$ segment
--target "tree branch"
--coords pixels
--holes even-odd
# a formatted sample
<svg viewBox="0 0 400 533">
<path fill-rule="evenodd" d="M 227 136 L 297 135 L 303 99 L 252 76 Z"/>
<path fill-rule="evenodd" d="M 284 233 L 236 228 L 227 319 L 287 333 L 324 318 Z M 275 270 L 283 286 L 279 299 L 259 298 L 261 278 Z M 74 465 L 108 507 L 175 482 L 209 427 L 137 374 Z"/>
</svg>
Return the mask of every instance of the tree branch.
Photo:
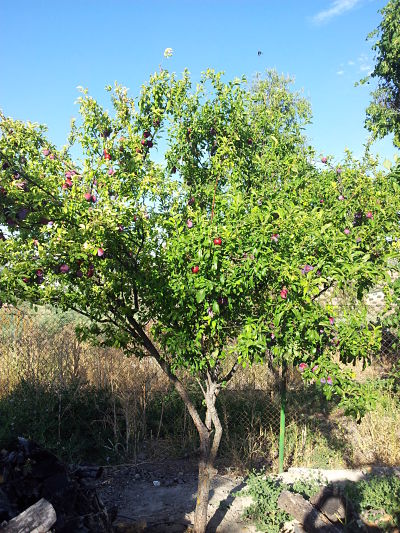
<svg viewBox="0 0 400 533">
<path fill-rule="evenodd" d="M 324 293 L 332 287 L 334 283 L 334 281 L 332 281 L 329 285 L 325 286 L 319 293 L 312 298 L 312 302 L 313 301 L 317 299 Z"/>
<path fill-rule="evenodd" d="M 2 151 L 0 151 L 0 154 L 1 158 L 6 160 L 10 166 L 12 170 L 13 170 L 19 174 L 22 178 L 27 180 L 30 183 L 34 185 L 43 192 L 54 200 L 55 200 L 58 206 L 62 205 L 58 198 L 44 188 L 24 172 L 19 169 L 15 169 L 15 167 Z"/>
<path fill-rule="evenodd" d="M 178 393 L 184 402 L 195 425 L 200 435 L 208 434 L 208 430 L 203 422 L 197 409 L 190 398 L 187 391 L 184 387 L 182 383 L 172 371 L 169 364 L 163 358 L 153 343 L 142 328 L 135 319 L 134 317 L 128 317 L 129 321 L 142 341 L 143 345 L 149 353 L 157 362 L 175 388 Z"/>
<path fill-rule="evenodd" d="M 239 368 L 240 366 L 239 362 L 236 359 L 236 361 L 232 367 L 228 372 L 222 379 L 218 380 L 218 384 L 227 383 L 231 380 L 233 376 Z"/>
</svg>

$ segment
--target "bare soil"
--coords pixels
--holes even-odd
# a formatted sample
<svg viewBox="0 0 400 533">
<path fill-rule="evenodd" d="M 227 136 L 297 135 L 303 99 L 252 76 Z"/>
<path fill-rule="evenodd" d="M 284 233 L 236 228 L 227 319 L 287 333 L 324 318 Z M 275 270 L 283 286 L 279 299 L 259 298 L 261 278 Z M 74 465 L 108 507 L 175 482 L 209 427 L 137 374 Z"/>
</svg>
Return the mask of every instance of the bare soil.
<svg viewBox="0 0 400 533">
<path fill-rule="evenodd" d="M 139 464 L 108 468 L 100 483 L 98 490 L 101 498 L 108 508 L 117 505 L 116 532 L 121 533 L 137 533 L 141 532 L 162 533 L 182 533 L 189 530 L 193 522 L 197 488 L 197 462 L 193 460 L 169 460 L 161 462 L 143 462 Z M 256 525 L 244 521 L 242 517 L 244 510 L 253 502 L 250 496 L 234 496 L 247 485 L 244 477 L 231 474 L 222 467 L 213 480 L 210 496 L 207 533 L 256 533 Z M 306 468 L 292 468 L 279 476 L 283 482 L 292 483 L 296 480 L 310 477 L 315 479 L 317 477 L 326 482 L 343 482 L 347 480 L 357 481 L 364 478 L 366 474 L 395 474 L 400 476 L 400 468 L 368 467 L 362 470 L 330 470 Z"/>
<path fill-rule="evenodd" d="M 116 531 L 127 532 L 179 533 L 189 530 L 193 520 L 197 488 L 197 463 L 189 460 L 169 461 L 159 463 L 143 463 L 136 465 L 110 468 L 102 479 L 98 488 L 100 496 L 107 507 L 118 506 L 116 522 Z M 256 533 L 255 525 L 243 521 L 242 515 L 244 510 L 252 501 L 250 497 L 235 497 L 234 493 L 246 486 L 243 478 L 225 473 L 215 475 L 210 493 L 208 533 Z"/>
</svg>

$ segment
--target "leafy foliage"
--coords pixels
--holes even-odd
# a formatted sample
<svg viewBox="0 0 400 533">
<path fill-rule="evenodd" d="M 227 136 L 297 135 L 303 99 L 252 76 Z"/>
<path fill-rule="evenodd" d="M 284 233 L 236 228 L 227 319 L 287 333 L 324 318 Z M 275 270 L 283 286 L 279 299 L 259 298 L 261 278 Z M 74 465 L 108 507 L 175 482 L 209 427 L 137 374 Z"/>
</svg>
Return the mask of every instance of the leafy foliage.
<svg viewBox="0 0 400 533">
<path fill-rule="evenodd" d="M 374 510 L 382 510 L 393 517 L 397 526 L 400 525 L 400 478 L 394 474 L 390 476 L 371 476 L 367 479 L 362 480 L 358 482 L 349 482 L 345 488 L 345 495 L 353 504 L 357 511 L 365 515 Z"/>
<path fill-rule="evenodd" d="M 272 533 L 279 533 L 282 529 L 283 524 L 290 519 L 290 515 L 277 507 L 277 502 L 280 494 L 284 488 L 280 482 L 274 479 L 253 473 L 249 475 L 247 489 L 240 494 L 252 495 L 254 502 L 244 513 L 244 517 L 253 520 L 256 524 L 258 529 L 264 531 L 269 531 Z"/>
<path fill-rule="evenodd" d="M 372 48 L 376 53 L 376 62 L 373 72 L 361 82 L 366 83 L 370 78 L 377 78 L 379 87 L 372 93 L 372 101 L 367 109 L 366 127 L 372 132 L 375 138 L 382 138 L 390 133 L 394 133 L 394 144 L 400 148 L 400 67 L 399 63 L 400 51 L 400 0 L 390 0 L 381 11 L 383 18 L 378 28 L 368 35 L 368 39 L 377 38 Z"/>
</svg>

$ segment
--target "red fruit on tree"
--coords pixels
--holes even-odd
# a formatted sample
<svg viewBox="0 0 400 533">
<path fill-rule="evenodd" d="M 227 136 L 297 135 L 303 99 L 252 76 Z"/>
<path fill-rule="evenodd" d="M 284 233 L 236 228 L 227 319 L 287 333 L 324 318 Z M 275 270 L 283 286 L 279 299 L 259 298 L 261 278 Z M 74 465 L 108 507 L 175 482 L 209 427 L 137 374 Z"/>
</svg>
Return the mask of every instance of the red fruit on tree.
<svg viewBox="0 0 400 533">
<path fill-rule="evenodd" d="M 142 139 L 141 142 L 142 145 L 145 146 L 147 145 L 147 143 L 146 139 Z"/>
<path fill-rule="evenodd" d="M 92 200 L 92 196 L 90 192 L 88 192 L 84 194 L 84 197 L 86 201 L 91 202 Z"/>
<path fill-rule="evenodd" d="M 96 197 L 97 196 L 93 195 L 91 197 L 91 202 L 94 203 L 96 202 Z"/>
<path fill-rule="evenodd" d="M 104 255 L 104 250 L 102 248 L 98 248 L 97 253 L 98 256 L 101 257 Z"/>
<path fill-rule="evenodd" d="M 214 238 L 213 241 L 214 245 L 219 246 L 222 244 L 222 240 L 219 236 L 218 238 Z"/>
<path fill-rule="evenodd" d="M 195 265 L 197 266 L 193 266 L 192 269 L 191 268 L 193 274 L 195 274 L 199 272 L 199 266 Z"/>
<path fill-rule="evenodd" d="M 105 150 L 103 151 L 104 157 L 106 160 L 111 160 L 111 156 L 110 155 L 107 151 L 108 150 Z"/>
<path fill-rule="evenodd" d="M 153 142 L 150 140 L 148 140 L 147 143 L 147 147 L 149 148 L 153 147 Z"/>
<path fill-rule="evenodd" d="M 327 156 L 326 158 L 325 156 L 321 158 L 321 162 L 325 164 L 326 164 L 328 160 L 327 161 Z"/>
<path fill-rule="evenodd" d="M 60 266 L 60 273 L 64 273 L 63 274 L 68 272 L 69 270 L 69 266 L 67 264 L 63 264 L 61 265 Z"/>
<path fill-rule="evenodd" d="M 46 155 L 46 157 L 50 155 L 50 150 L 46 149 L 45 148 L 42 152 L 45 157 Z"/>
<path fill-rule="evenodd" d="M 282 299 L 286 299 L 288 294 L 288 291 L 286 287 L 283 287 L 281 291 L 280 290 L 280 295 Z"/>
<path fill-rule="evenodd" d="M 150 132 L 146 130 L 145 132 L 144 130 L 143 136 L 146 140 L 150 135 Z"/>
</svg>

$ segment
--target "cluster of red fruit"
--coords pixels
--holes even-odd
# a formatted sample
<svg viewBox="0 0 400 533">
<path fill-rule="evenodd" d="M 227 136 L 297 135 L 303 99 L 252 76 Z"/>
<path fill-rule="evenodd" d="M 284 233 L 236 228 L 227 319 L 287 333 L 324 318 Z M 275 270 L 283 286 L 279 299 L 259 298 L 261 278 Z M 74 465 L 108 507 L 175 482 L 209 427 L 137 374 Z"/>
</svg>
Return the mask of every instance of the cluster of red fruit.
<svg viewBox="0 0 400 533">
<path fill-rule="evenodd" d="M 49 157 L 49 159 L 53 160 L 55 159 L 55 155 L 52 153 L 51 153 L 49 149 L 43 149 L 43 151 L 42 152 L 45 157 Z"/>
<path fill-rule="evenodd" d="M 141 141 L 142 146 L 149 148 L 153 147 L 153 143 L 151 139 L 148 139 L 150 136 L 151 135 L 149 131 L 145 130 L 143 134 L 143 138 Z"/>
<path fill-rule="evenodd" d="M 71 178 L 77 173 L 74 171 L 67 171 L 65 174 L 65 181 L 62 186 L 62 187 L 64 190 L 72 188 L 73 184 L 72 180 Z"/>
<path fill-rule="evenodd" d="M 84 195 L 85 200 L 89 202 L 94 203 L 96 202 L 96 196 L 90 193 L 91 192 L 86 192 Z"/>
</svg>

